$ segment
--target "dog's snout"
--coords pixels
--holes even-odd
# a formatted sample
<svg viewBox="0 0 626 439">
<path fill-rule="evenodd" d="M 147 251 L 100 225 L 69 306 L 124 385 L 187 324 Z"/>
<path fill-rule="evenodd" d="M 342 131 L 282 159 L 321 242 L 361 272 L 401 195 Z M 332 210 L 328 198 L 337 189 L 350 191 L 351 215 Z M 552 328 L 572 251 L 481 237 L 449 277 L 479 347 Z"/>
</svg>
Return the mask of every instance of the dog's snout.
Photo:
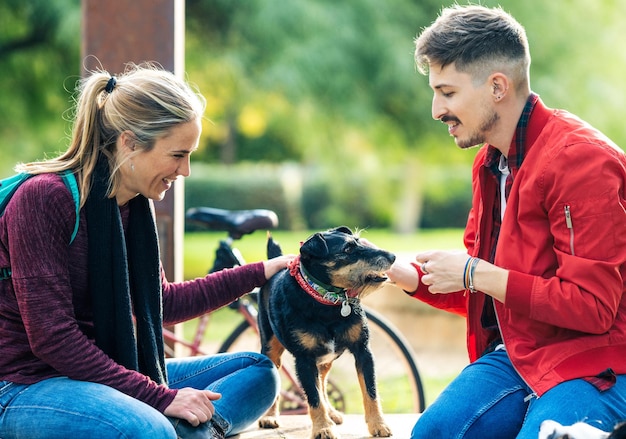
<svg viewBox="0 0 626 439">
<path fill-rule="evenodd" d="M 390 265 L 394 263 L 396 258 L 395 254 L 382 250 L 380 250 L 380 253 L 377 258 L 380 264 L 388 264 Z"/>
</svg>

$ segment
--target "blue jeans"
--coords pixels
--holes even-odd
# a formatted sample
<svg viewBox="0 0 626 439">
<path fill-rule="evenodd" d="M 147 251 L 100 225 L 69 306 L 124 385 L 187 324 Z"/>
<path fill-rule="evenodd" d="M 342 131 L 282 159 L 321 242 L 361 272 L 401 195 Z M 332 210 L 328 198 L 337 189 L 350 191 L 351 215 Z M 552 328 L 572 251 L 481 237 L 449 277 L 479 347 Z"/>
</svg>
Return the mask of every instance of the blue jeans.
<svg viewBox="0 0 626 439">
<path fill-rule="evenodd" d="M 564 425 L 569 425 L 582 421 L 609 432 L 617 422 L 626 419 L 626 375 L 618 375 L 617 382 L 611 389 L 602 392 L 585 380 L 577 379 L 562 383 L 537 398 L 514 369 L 505 351 L 499 350 L 486 355 L 466 367 L 422 414 L 413 428 L 411 439 L 461 438 L 496 439 L 516 438 L 521 439 L 537 439 L 541 422 L 548 419 L 554 420 Z"/>
<path fill-rule="evenodd" d="M 25 385 L 8 382 L 0 382 L 0 438 L 58 439 L 65 438 L 79 439 L 120 438 L 136 439 L 185 438 L 210 438 L 206 433 L 206 423 L 194 428 L 186 422 L 168 418 L 151 406 L 107 386 L 60 377 L 47 379 L 33 385 Z M 214 419 L 229 435 L 236 434 L 249 426 L 271 406 L 279 392 L 279 379 L 277 370 L 268 358 L 257 353 L 245 352 L 210 356 L 167 360 L 168 379 L 170 388 L 192 387 L 199 389 L 208 389 L 222 394 L 222 398 L 213 402 L 216 409 Z"/>
</svg>

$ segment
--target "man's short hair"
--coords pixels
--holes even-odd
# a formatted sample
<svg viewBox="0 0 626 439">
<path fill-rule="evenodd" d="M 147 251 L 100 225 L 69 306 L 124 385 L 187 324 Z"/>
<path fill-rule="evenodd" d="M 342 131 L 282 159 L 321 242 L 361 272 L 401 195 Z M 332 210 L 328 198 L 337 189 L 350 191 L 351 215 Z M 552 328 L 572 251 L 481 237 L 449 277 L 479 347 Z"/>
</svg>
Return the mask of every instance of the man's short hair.
<svg viewBox="0 0 626 439">
<path fill-rule="evenodd" d="M 415 39 L 415 59 L 418 70 L 425 75 L 433 65 L 443 68 L 454 63 L 456 70 L 471 74 L 475 82 L 482 82 L 491 74 L 497 71 L 503 71 L 519 86 L 527 82 L 530 63 L 530 57 L 525 29 L 512 16 L 499 7 L 491 8 L 475 5 L 465 6 L 455 5 L 448 8 L 443 9 L 438 18 Z"/>
</svg>

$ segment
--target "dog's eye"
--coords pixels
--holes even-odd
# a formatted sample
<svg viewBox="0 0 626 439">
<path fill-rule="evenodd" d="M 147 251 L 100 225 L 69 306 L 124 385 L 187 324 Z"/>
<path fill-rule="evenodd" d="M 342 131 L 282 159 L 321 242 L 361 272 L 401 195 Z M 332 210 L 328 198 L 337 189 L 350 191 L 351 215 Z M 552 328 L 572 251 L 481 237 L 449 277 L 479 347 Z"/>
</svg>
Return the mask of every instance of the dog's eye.
<svg viewBox="0 0 626 439">
<path fill-rule="evenodd" d="M 356 243 L 352 242 L 347 244 L 344 250 L 345 253 L 349 254 L 353 252 L 356 247 Z"/>
</svg>

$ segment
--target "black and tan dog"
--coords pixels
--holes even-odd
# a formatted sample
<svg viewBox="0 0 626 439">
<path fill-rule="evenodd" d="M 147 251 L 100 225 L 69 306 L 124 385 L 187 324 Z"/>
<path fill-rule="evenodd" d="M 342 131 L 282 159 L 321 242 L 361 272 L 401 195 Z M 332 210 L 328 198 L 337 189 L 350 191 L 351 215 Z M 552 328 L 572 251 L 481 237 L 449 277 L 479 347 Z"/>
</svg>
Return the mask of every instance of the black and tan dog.
<svg viewBox="0 0 626 439">
<path fill-rule="evenodd" d="M 557 422 L 552 420 L 547 420 L 542 422 L 539 434 L 539 439 L 626 439 L 626 422 L 621 422 L 615 425 L 611 432 L 606 432 L 595 427 L 585 422 L 578 422 L 568 426 L 564 426 Z"/>
<path fill-rule="evenodd" d="M 392 433 L 384 421 L 376 387 L 373 357 L 369 347 L 367 321 L 358 299 L 379 288 L 386 279 L 385 272 L 396 258 L 391 253 L 365 245 L 346 226 L 315 234 L 302 244 L 299 255 L 289 269 L 278 273 L 261 290 L 259 304 L 259 324 L 263 352 L 279 367 L 285 348 L 294 356 L 297 375 L 306 395 L 312 422 L 312 439 L 330 439 L 338 437 L 333 427 L 343 421 L 342 416 L 328 401 L 326 389 L 327 375 L 334 361 L 346 350 L 354 354 L 357 374 L 363 397 L 366 421 L 371 436 L 388 437 Z M 262 428 L 278 428 L 278 400 L 259 422 Z M 271 238 L 268 243 L 268 258 L 278 256 L 281 252 L 279 247 L 273 249 Z"/>
</svg>

